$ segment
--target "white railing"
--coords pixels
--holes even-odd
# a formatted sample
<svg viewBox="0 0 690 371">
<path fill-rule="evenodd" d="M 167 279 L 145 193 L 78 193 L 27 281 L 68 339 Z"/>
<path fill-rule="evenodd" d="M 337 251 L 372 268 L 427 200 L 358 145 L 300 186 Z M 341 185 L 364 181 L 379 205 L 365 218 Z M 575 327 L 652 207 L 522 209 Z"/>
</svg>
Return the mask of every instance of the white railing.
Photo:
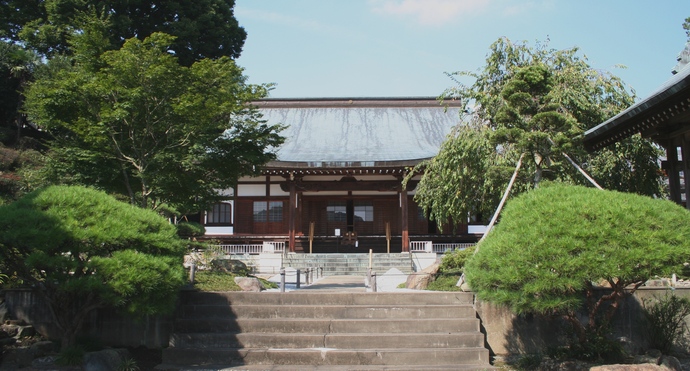
<svg viewBox="0 0 690 371">
<path fill-rule="evenodd" d="M 463 250 L 467 248 L 472 247 L 476 244 L 474 243 L 440 243 L 436 244 L 433 244 L 433 251 L 436 253 L 444 253 L 450 251 L 459 250 Z"/>
<path fill-rule="evenodd" d="M 229 255 L 236 254 L 249 254 L 272 253 L 279 253 L 284 251 L 286 243 L 282 241 L 278 242 L 272 241 L 265 241 L 261 244 L 222 244 L 218 246 L 222 252 Z"/>
<path fill-rule="evenodd" d="M 466 248 L 471 247 L 475 245 L 474 243 L 434 243 L 431 241 L 410 241 L 410 251 L 413 252 L 444 253 L 444 252 L 456 250 L 462 250 Z"/>
<path fill-rule="evenodd" d="M 433 250 L 433 245 L 432 241 L 410 241 L 410 251 L 413 252 L 432 252 Z"/>
</svg>

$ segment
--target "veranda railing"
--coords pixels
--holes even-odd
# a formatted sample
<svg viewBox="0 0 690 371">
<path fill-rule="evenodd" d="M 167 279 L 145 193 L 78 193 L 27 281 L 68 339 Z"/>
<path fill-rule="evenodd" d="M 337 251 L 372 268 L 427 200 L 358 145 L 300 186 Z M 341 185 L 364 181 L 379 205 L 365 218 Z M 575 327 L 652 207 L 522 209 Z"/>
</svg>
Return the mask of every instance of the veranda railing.
<svg viewBox="0 0 690 371">
<path fill-rule="evenodd" d="M 266 241 L 261 244 L 224 244 L 218 245 L 221 251 L 226 254 L 230 255 L 235 254 L 249 254 L 272 253 L 282 253 L 285 249 L 286 242 L 282 241 Z"/>
<path fill-rule="evenodd" d="M 434 243 L 431 241 L 410 241 L 410 252 L 417 252 L 442 253 L 455 250 L 462 250 L 475 245 L 475 243 Z"/>
</svg>

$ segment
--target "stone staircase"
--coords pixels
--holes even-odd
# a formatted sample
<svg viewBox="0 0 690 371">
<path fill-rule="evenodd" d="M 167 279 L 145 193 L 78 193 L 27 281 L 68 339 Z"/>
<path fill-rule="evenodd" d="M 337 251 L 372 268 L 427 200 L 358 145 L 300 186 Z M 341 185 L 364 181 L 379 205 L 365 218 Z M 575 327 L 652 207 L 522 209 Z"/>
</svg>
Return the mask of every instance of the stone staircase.
<svg viewBox="0 0 690 371">
<path fill-rule="evenodd" d="M 472 293 L 425 292 L 401 293 L 295 292 L 246 293 L 242 292 L 218 293 L 184 292 L 169 347 L 163 350 L 163 362 L 156 370 L 438 370 L 484 370 L 493 369 L 489 362 L 489 352 L 484 346 L 486 337 L 479 331 L 480 324 L 472 305 Z"/>
<path fill-rule="evenodd" d="M 369 265 L 369 254 L 364 253 L 352 254 L 324 253 L 326 254 L 288 254 L 283 261 L 283 266 L 290 267 L 304 271 L 308 268 L 323 267 L 323 276 L 338 275 L 355 275 L 366 276 Z M 405 274 L 409 274 L 413 272 L 412 261 L 409 254 L 395 253 L 374 253 L 372 260 L 372 270 L 380 275 L 395 267 Z"/>
</svg>

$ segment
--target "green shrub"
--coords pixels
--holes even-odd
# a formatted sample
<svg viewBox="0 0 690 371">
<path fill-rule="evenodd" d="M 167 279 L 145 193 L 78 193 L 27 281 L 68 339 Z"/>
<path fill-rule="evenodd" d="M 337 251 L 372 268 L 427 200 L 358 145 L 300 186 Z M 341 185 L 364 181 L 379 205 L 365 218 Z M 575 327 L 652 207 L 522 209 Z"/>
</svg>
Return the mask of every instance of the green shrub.
<svg viewBox="0 0 690 371">
<path fill-rule="evenodd" d="M 622 301 L 653 276 L 667 276 L 680 270 L 682 263 L 688 260 L 690 252 L 686 245 L 690 237 L 690 211 L 671 202 L 637 195 L 562 184 L 545 184 L 538 188 L 516 197 L 507 203 L 499 223 L 478 246 L 478 252 L 469 259 L 465 268 L 467 282 L 480 299 L 511 308 L 514 312 L 539 314 L 563 318 L 571 324 L 583 354 L 589 353 L 584 342 L 599 343 L 606 349 L 604 329 L 609 325 Z M 612 291 L 612 295 L 598 295 L 595 283 L 604 281 Z M 578 314 L 586 307 L 587 319 L 583 321 Z M 595 302 L 585 305 L 586 298 L 594 298 Z"/>
<path fill-rule="evenodd" d="M 117 371 L 139 371 L 140 369 L 135 359 L 131 358 L 127 358 L 120 363 L 117 368 Z"/>
<path fill-rule="evenodd" d="M 681 340 L 687 329 L 685 322 L 685 317 L 690 315 L 690 300 L 678 297 L 672 294 L 668 294 L 662 298 L 644 301 L 644 310 L 643 312 L 645 317 L 649 344 L 652 348 L 660 350 L 663 354 L 669 354 L 674 344 Z"/>
<path fill-rule="evenodd" d="M 182 238 L 193 238 L 203 236 L 205 233 L 205 228 L 201 224 L 194 222 L 181 222 L 176 225 L 177 229 L 177 234 Z"/>
<path fill-rule="evenodd" d="M 461 250 L 455 250 L 450 252 L 446 252 L 443 257 L 439 269 L 440 272 L 462 272 L 463 269 L 467 261 L 474 253 L 476 247 L 472 246 Z"/>
<path fill-rule="evenodd" d="M 194 287 L 199 290 L 204 291 L 241 291 L 240 287 L 234 282 L 234 274 L 222 271 L 210 270 L 200 270 L 195 272 L 195 280 Z"/>
<path fill-rule="evenodd" d="M 56 365 L 61 366 L 75 366 L 80 365 L 83 361 L 84 356 L 85 352 L 82 347 L 78 346 L 70 346 L 61 351 L 58 355 L 55 361 Z"/>
<path fill-rule="evenodd" d="M 460 276 L 459 274 L 439 274 L 434 281 L 430 282 L 426 290 L 435 291 L 460 291 L 460 287 L 456 286 Z"/>
<path fill-rule="evenodd" d="M 536 353 L 538 354 L 524 354 L 519 357 L 515 363 L 514 361 L 514 366 L 519 370 L 526 370 L 524 371 L 534 370 L 538 369 L 538 368 L 542 362 L 543 358 L 542 354 Z"/>
<path fill-rule="evenodd" d="M 257 277 L 256 277 L 261 283 L 262 284 L 264 288 L 271 289 L 275 289 L 279 288 L 279 285 L 277 283 L 269 281 L 263 278 Z"/>
<path fill-rule="evenodd" d="M 186 245 L 177 235 L 175 227 L 155 212 L 139 208 L 119 201 L 101 191 L 75 186 L 52 186 L 28 194 L 12 204 L 0 206 L 0 270 L 44 292 L 50 311 L 62 325 L 61 340 L 63 350 L 74 344 L 82 322 L 89 311 L 72 311 L 72 308 L 94 308 L 113 306 L 133 316 L 170 313 L 174 310 L 179 289 L 185 282 L 183 263 Z"/>
</svg>

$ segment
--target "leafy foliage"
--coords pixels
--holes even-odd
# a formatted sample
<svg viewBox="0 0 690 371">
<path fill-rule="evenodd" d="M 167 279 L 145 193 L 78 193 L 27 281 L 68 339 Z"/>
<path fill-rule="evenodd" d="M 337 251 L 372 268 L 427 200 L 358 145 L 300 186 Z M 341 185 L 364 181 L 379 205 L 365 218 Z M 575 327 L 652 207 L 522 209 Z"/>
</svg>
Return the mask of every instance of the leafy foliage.
<svg viewBox="0 0 690 371">
<path fill-rule="evenodd" d="M 476 249 L 474 246 L 470 248 L 460 249 L 445 253 L 442 258 L 440 266 L 438 271 L 445 272 L 449 272 L 453 271 L 458 272 L 462 272 L 466 263 L 468 259 L 472 257 Z"/>
<path fill-rule="evenodd" d="M 281 126 L 268 126 L 255 108 L 247 103 L 265 96 L 268 90 L 266 85 L 247 85 L 241 69 L 231 59 L 203 60 L 188 67 L 180 66 L 169 50 L 173 37 L 157 32 L 144 40 L 129 39 L 120 50 L 107 52 L 95 57 L 88 52 L 105 31 L 96 24 L 91 31 L 75 38 L 74 65 L 56 69 L 46 77 L 36 81 L 27 92 L 27 111 L 34 122 L 47 129 L 55 136 L 49 164 L 53 179 L 63 179 L 65 183 L 88 185 L 127 196 L 131 203 L 154 209 L 165 203 L 183 213 L 202 210 L 217 199 L 217 190 L 230 188 L 239 176 L 256 172 L 255 167 L 276 157 L 268 149 L 277 147 L 284 139 L 278 135 Z"/>
<path fill-rule="evenodd" d="M 177 233 L 179 237 L 186 238 L 192 238 L 196 237 L 203 236 L 205 232 L 205 228 L 201 224 L 193 222 L 181 222 L 176 225 L 177 229 Z"/>
<path fill-rule="evenodd" d="M 687 242 L 690 237 L 690 212 L 671 202 L 636 195 L 561 184 L 549 184 L 521 195 L 507 203 L 501 222 L 478 246 L 478 252 L 466 263 L 466 280 L 482 299 L 510 307 L 517 313 L 527 312 L 548 315 L 562 316 L 574 326 L 579 342 L 586 341 L 586 333 L 596 333 L 608 324 L 622 299 L 633 292 L 648 279 L 656 275 L 666 275 L 680 269 L 680 265 L 688 258 Z M 587 309 L 588 319 L 585 325 L 578 320 L 577 313 L 584 305 Z M 600 281 L 612 290 L 608 293 L 600 293 L 596 287 Z"/>
<path fill-rule="evenodd" d="M 82 364 L 85 352 L 81 347 L 77 346 L 70 346 L 59 353 L 55 361 L 56 364 L 60 366 L 77 366 Z"/>
<path fill-rule="evenodd" d="M 568 163 L 562 153 L 566 153 L 607 188 L 657 196 L 664 195 L 658 163 L 659 149 L 651 143 L 638 137 L 621 142 L 616 148 L 592 155 L 587 153 L 581 143 L 582 134 L 633 103 L 634 93 L 620 79 L 609 73 L 592 68 L 576 48 L 561 50 L 550 49 L 541 43 L 533 47 L 525 43 L 514 43 L 504 37 L 491 45 L 485 66 L 479 72 L 461 71 L 449 75 L 457 85 L 443 92 L 442 100 L 460 100 L 467 128 L 459 128 L 447 138 L 437 157 L 415 169 L 424 172 L 414 199 L 437 221 L 451 220 L 455 223 L 466 223 L 468 217 L 474 216 L 479 223 L 489 220 L 495 210 L 520 154 L 526 152 L 527 158 L 515 184 L 513 194 L 524 192 L 544 179 L 583 185 L 587 181 Z M 620 170 L 621 176 L 610 177 L 611 170 Z"/>
<path fill-rule="evenodd" d="M 460 291 L 461 289 L 456 285 L 460 276 L 460 274 L 439 273 L 434 280 L 429 283 L 427 290 L 432 291 Z"/>
<path fill-rule="evenodd" d="M 690 300 L 672 294 L 668 294 L 663 297 L 644 302 L 644 314 L 646 319 L 649 345 L 653 348 L 659 350 L 665 354 L 669 354 L 675 344 L 677 344 L 683 337 L 687 330 L 685 319 L 690 313 Z"/>
<path fill-rule="evenodd" d="M 425 175 L 417 186 L 415 200 L 424 210 L 428 211 L 430 219 L 440 221 L 450 220 L 452 225 L 463 224 L 467 222 L 468 215 L 476 215 L 480 221 L 493 213 L 493 205 L 498 204 L 503 181 L 512 171 L 512 166 L 506 163 L 513 159 L 512 154 L 500 153 L 496 152 L 489 139 L 489 132 L 478 123 L 476 125 L 458 126 L 449 135 L 442 145 L 438 154 L 432 159 L 417 165 L 414 172 L 409 173 L 407 181 L 417 172 L 423 171 Z M 439 223 L 441 229 L 444 223 Z"/>
<path fill-rule="evenodd" d="M 107 48 L 111 50 L 120 48 L 125 40 L 135 37 L 143 40 L 155 32 L 164 32 L 177 37 L 172 49 L 181 63 L 187 66 L 204 58 L 239 57 L 247 34 L 234 17 L 233 11 L 235 0 L 138 0 L 134 1 L 112 0 L 5 0 L 0 2 L 0 37 L 27 45 L 44 55 L 50 57 L 70 51 L 68 41 L 73 34 L 83 32 L 85 27 L 84 18 L 95 15 L 108 23 L 108 39 Z"/>
<path fill-rule="evenodd" d="M 15 272 L 16 278 L 37 289 L 50 307 L 54 322 L 63 331 L 62 348 L 72 345 L 84 319 L 93 310 L 110 304 L 132 315 L 147 315 L 171 311 L 174 307 L 177 291 L 184 281 L 184 270 L 182 266 L 185 244 L 176 234 L 176 228 L 154 212 L 138 208 L 118 201 L 102 192 L 80 187 L 55 186 L 30 193 L 14 203 L 0 207 L 0 244 L 4 246 L 0 253 L 0 262 L 4 271 Z"/>
</svg>

